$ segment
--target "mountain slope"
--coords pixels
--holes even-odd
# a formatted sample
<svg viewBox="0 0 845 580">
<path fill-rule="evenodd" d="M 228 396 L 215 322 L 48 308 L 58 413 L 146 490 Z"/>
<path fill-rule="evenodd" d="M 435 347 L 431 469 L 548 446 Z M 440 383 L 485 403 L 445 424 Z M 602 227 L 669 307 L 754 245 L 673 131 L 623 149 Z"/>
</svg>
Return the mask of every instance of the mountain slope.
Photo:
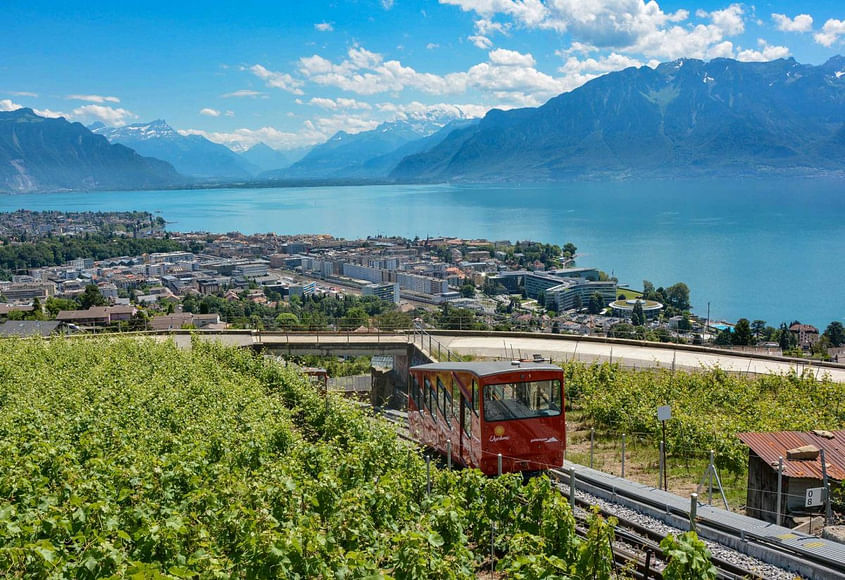
<svg viewBox="0 0 845 580">
<path fill-rule="evenodd" d="M 554 98 L 539 108 L 489 112 L 474 130 L 457 133 L 429 151 L 404 158 L 390 175 L 399 179 L 464 179 L 469 180 L 556 179 L 580 175 L 681 175 L 689 173 L 752 173 L 797 168 L 817 170 L 845 170 L 845 160 L 834 152 L 841 151 L 845 108 L 845 59 L 839 56 L 820 66 L 801 65 L 791 59 L 760 63 L 746 63 L 721 58 L 708 62 L 686 59 L 651 67 L 631 68 L 597 78 L 577 89 Z"/>
<path fill-rule="evenodd" d="M 212 142 L 200 135 L 181 135 L 162 120 L 157 120 L 149 123 L 139 123 L 117 128 L 106 127 L 102 125 L 92 126 L 95 133 L 103 135 L 112 143 L 119 143 L 132 148 L 141 154 L 162 159 L 170 163 L 182 174 L 205 179 L 247 179 L 259 172 L 258 168 L 239 155 L 223 145 Z"/>
<path fill-rule="evenodd" d="M 307 153 L 307 149 L 297 149 L 286 151 L 281 151 L 274 149 L 263 143 L 258 143 L 252 147 L 239 153 L 242 158 L 262 172 L 283 169 L 298 161 Z"/>
<path fill-rule="evenodd" d="M 316 146 L 304 157 L 286 170 L 261 174 L 264 178 L 384 178 L 403 157 L 422 151 L 434 146 L 447 136 L 450 130 L 476 120 L 459 119 L 445 125 L 450 128 L 444 131 L 443 122 L 426 120 L 385 122 L 372 130 L 351 134 L 342 131 L 337 133 L 325 143 Z"/>
<path fill-rule="evenodd" d="M 161 160 L 142 156 L 126 146 L 110 144 L 104 137 L 94 134 L 79 123 L 71 123 L 63 118 L 56 119 L 40 117 L 30 109 L 24 108 L 9 112 L 0 112 L 0 191 L 18 193 L 65 190 L 118 189 L 134 189 L 166 186 L 186 182 L 171 165 Z"/>
</svg>

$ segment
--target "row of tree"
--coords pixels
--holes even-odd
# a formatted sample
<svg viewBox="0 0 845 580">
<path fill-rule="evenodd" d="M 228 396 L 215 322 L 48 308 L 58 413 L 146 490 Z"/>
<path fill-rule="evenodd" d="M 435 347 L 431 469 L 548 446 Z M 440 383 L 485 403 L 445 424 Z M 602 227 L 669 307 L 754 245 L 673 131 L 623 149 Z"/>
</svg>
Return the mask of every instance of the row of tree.
<svg viewBox="0 0 845 580">
<path fill-rule="evenodd" d="M 776 342 L 783 352 L 793 351 L 799 346 L 796 334 L 790 331 L 790 327 L 801 322 L 795 321 L 788 325 L 784 321 L 777 329 L 767 325 L 765 321 L 759 320 L 750 321 L 745 318 L 740 318 L 733 329 L 726 328 L 719 332 L 715 340 L 715 344 L 725 346 L 752 346 L 762 342 Z M 829 348 L 845 345 L 845 328 L 840 321 L 832 321 L 811 348 L 811 352 L 824 358 Z"/>
<path fill-rule="evenodd" d="M 8 279 L 15 271 L 42 267 L 57 266 L 79 258 L 87 258 L 98 260 L 120 256 L 137 256 L 144 253 L 177 251 L 184 248 L 181 244 L 170 239 L 136 238 L 99 233 L 80 236 L 65 236 L 46 238 L 24 243 L 13 243 L 8 239 L 0 239 L 0 275 Z"/>
</svg>

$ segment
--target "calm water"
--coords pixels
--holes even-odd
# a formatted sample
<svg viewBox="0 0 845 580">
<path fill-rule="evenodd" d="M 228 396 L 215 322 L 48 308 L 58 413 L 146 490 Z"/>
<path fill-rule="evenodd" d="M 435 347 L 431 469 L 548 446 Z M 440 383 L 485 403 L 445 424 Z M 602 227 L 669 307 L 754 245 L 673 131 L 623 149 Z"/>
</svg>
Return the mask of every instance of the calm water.
<svg viewBox="0 0 845 580">
<path fill-rule="evenodd" d="M 79 193 L 0 196 L 0 210 L 159 210 L 174 231 L 324 233 L 349 238 L 376 235 L 484 237 L 493 240 L 532 239 L 562 244 L 571 240 L 579 249 L 581 266 L 595 266 L 617 276 L 621 282 L 640 289 L 643 278 L 665 287 L 681 280 L 690 286 L 694 310 L 704 316 L 709 301 L 712 318 L 761 318 L 773 325 L 796 319 L 824 328 L 831 320 L 845 320 L 845 181 L 809 180 L 763 180 L 572 183 L 548 185 L 429 185 Z"/>
</svg>

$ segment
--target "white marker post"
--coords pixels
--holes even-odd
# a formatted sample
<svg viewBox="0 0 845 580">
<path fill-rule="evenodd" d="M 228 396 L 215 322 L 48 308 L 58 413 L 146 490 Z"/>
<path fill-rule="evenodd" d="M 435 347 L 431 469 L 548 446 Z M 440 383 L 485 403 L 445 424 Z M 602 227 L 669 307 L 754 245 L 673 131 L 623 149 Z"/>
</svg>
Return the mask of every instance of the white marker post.
<svg viewBox="0 0 845 580">
<path fill-rule="evenodd" d="M 667 474 L 668 470 L 668 465 L 666 459 L 666 423 L 671 417 L 671 407 L 668 405 L 658 407 L 657 412 L 657 419 L 661 422 L 662 428 L 661 462 L 663 466 L 663 486 L 664 490 L 668 490 L 668 478 Z"/>
</svg>

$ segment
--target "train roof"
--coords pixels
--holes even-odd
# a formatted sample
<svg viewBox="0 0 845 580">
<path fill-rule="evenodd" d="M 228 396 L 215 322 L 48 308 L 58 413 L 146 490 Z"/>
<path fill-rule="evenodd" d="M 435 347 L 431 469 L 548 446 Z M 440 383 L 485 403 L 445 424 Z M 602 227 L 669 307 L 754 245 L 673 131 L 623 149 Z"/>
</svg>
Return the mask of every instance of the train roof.
<svg viewBox="0 0 845 580">
<path fill-rule="evenodd" d="M 448 371 L 453 371 L 470 372 L 480 377 L 489 376 L 526 369 L 531 370 L 540 370 L 557 371 L 562 372 L 561 367 L 545 363 L 521 362 L 517 364 L 504 361 L 491 361 L 487 362 L 444 362 L 423 364 L 412 367 L 411 370 Z"/>
</svg>

